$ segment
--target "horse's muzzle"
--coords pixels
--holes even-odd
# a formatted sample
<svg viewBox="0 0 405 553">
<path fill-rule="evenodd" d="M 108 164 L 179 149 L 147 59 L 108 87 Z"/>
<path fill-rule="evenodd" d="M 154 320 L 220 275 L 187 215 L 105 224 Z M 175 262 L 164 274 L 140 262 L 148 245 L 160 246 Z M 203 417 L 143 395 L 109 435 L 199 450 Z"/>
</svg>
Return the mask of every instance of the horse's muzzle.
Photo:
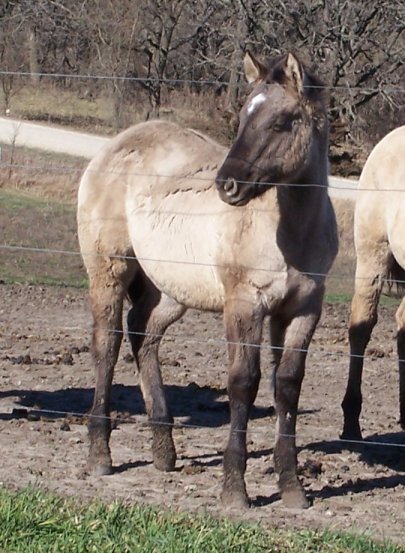
<svg viewBox="0 0 405 553">
<path fill-rule="evenodd" d="M 252 196 L 252 194 L 248 187 L 244 184 L 238 182 L 234 177 L 230 177 L 223 179 L 217 176 L 216 181 L 216 186 L 221 200 L 230 205 L 237 206 L 241 206 L 246 204 Z"/>
</svg>

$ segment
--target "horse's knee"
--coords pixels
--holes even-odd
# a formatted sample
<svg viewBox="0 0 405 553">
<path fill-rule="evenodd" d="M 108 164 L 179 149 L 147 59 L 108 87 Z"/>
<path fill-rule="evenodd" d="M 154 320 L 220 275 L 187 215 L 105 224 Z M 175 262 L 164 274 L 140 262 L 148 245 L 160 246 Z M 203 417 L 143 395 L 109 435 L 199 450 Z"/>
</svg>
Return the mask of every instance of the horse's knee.
<svg viewBox="0 0 405 553">
<path fill-rule="evenodd" d="M 252 405 L 256 397 L 260 382 L 261 374 L 259 366 L 256 363 L 252 368 L 242 367 L 232 367 L 229 373 L 228 380 L 228 392 L 231 402 L 238 401 Z"/>
<path fill-rule="evenodd" d="M 366 320 L 363 320 L 359 322 L 355 322 L 351 319 L 349 326 L 349 343 L 352 351 L 358 351 L 363 352 L 365 349 L 370 339 L 372 331 L 377 321 L 377 315 Z"/>
</svg>

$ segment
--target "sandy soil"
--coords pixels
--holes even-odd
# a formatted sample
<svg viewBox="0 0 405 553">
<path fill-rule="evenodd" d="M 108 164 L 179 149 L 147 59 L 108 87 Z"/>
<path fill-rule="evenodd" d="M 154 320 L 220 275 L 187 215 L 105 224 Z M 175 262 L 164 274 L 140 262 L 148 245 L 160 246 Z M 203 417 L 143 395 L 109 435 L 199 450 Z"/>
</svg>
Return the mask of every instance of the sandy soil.
<svg viewBox="0 0 405 553">
<path fill-rule="evenodd" d="M 87 454 L 87 434 L 82 415 L 90 408 L 92 398 L 93 372 L 89 349 L 91 325 L 85 292 L 71 289 L 0 285 L 0 481 L 4 486 L 17 487 L 36 484 L 58 492 L 85 498 L 96 497 L 146 503 L 214 514 L 225 514 L 218 500 L 221 484 L 221 461 L 228 430 L 228 410 L 226 394 L 226 360 L 221 317 L 192 311 L 170 329 L 161 349 L 163 372 L 177 426 L 174 432 L 179 459 L 175 473 L 160 473 L 152 466 L 148 430 L 136 374 L 127 341 L 123 345 L 115 376 L 113 400 L 114 414 L 119 420 L 110 440 L 116 472 L 111 476 L 99 478 L 82 476 Z M 364 377 L 363 433 L 370 443 L 359 446 L 343 443 L 338 440 L 342 422 L 340 404 L 343 397 L 348 364 L 347 327 L 348 306 L 341 304 L 327 305 L 311 346 L 301 399 L 298 437 L 300 469 L 305 486 L 314 504 L 304 512 L 284 509 L 279 499 L 272 462 L 274 419 L 268 413 L 270 401 L 265 347 L 263 351 L 263 378 L 248 434 L 250 455 L 246 478 L 252 506 L 247 513 L 227 512 L 227 516 L 252 520 L 279 527 L 328 527 L 370 532 L 374 537 L 405 541 L 405 435 L 398 426 L 398 380 L 396 362 L 393 308 L 381 308 L 379 323 L 369 348 Z"/>
</svg>

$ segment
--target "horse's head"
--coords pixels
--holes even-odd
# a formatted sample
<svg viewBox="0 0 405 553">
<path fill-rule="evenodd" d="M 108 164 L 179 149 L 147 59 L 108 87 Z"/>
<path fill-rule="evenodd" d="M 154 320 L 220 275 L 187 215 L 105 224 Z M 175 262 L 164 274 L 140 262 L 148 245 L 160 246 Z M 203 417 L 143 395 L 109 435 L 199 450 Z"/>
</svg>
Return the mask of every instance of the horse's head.
<svg viewBox="0 0 405 553">
<path fill-rule="evenodd" d="M 309 170 L 309 166 L 320 156 L 327 157 L 327 120 L 319 81 L 309 73 L 296 56 L 290 53 L 278 59 L 269 65 L 264 65 L 247 51 L 244 61 L 245 74 L 248 82 L 253 84 L 253 89 L 243 107 L 240 114 L 240 122 L 237 137 L 217 174 L 216 183 L 221 199 L 227 203 L 234 205 L 244 205 L 252 198 L 261 194 L 273 184 L 280 183 L 298 183 Z"/>
</svg>

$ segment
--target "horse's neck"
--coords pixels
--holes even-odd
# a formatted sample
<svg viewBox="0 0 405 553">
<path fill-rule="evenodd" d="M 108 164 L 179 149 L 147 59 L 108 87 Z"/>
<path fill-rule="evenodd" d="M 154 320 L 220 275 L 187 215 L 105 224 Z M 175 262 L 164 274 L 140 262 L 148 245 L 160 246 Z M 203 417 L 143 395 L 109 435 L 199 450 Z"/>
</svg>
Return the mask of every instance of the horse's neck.
<svg viewBox="0 0 405 553">
<path fill-rule="evenodd" d="M 280 224 L 289 235 L 296 240 L 300 241 L 305 239 L 322 221 L 325 215 L 326 207 L 328 200 L 327 178 L 317 183 L 304 181 L 294 185 L 282 185 L 277 187 L 277 199 L 280 217 Z"/>
</svg>

